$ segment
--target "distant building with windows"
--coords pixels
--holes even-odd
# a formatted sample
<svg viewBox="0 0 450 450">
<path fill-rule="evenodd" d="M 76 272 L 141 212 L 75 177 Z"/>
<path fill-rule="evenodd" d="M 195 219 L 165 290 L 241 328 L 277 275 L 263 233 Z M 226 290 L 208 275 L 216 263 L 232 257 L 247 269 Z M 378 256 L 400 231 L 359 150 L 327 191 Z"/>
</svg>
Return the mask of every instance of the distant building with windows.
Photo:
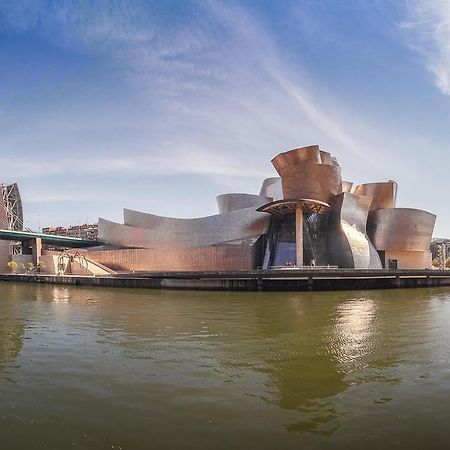
<svg viewBox="0 0 450 450">
<path fill-rule="evenodd" d="M 433 260 L 438 258 L 439 256 L 439 246 L 444 245 L 446 249 L 445 255 L 450 256 L 450 239 L 444 238 L 433 238 L 430 245 L 430 249 L 432 256 Z"/>
<path fill-rule="evenodd" d="M 98 232 L 98 223 L 92 224 L 84 224 L 80 225 L 70 226 L 47 227 L 42 229 L 42 232 L 45 234 L 74 237 L 90 240 L 97 240 Z"/>
</svg>

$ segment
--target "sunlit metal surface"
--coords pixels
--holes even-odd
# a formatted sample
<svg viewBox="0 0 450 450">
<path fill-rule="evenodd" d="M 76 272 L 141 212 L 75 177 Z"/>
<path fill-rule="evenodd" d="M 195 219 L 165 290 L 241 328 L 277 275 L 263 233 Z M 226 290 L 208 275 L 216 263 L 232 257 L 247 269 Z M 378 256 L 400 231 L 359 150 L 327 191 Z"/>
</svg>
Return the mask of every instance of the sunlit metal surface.
<svg viewBox="0 0 450 450">
<path fill-rule="evenodd" d="M 436 216 L 426 211 L 408 208 L 392 208 L 387 209 L 380 209 L 371 213 L 368 224 L 368 233 L 377 250 L 396 250 L 419 251 L 428 251 L 430 244 L 435 223 Z"/>
<path fill-rule="evenodd" d="M 219 213 L 227 213 L 241 209 L 252 207 L 257 208 L 260 206 L 270 202 L 272 199 L 268 197 L 259 195 L 240 193 L 230 193 L 217 196 L 216 199 L 218 205 Z"/>
<path fill-rule="evenodd" d="M 144 256 L 153 268 L 160 252 L 162 260 L 188 271 L 191 264 L 199 270 L 209 270 L 213 264 L 219 268 L 219 253 L 210 247 L 222 245 L 241 246 L 242 253 L 234 255 L 222 252 L 222 257 L 235 260 L 237 270 L 255 260 L 255 266 L 269 267 L 282 264 L 317 264 L 353 268 L 382 268 L 382 261 L 405 267 L 418 268 L 428 267 L 426 254 L 434 226 L 435 216 L 424 211 L 395 209 L 397 184 L 393 181 L 355 185 L 351 182 L 342 180 L 340 167 L 336 158 L 316 145 L 285 151 L 272 158 L 272 163 L 280 176 L 264 179 L 259 194 L 231 193 L 219 195 L 217 199 L 220 214 L 194 219 L 176 219 L 124 209 L 124 225 L 99 219 L 99 239 L 116 246 L 150 249 L 155 252 Z M 242 255 L 247 251 L 255 255 L 260 252 L 261 259 L 249 258 L 243 263 Z M 197 258 L 184 250 L 195 247 Z M 177 257 L 166 256 L 166 252 Z"/>
<path fill-rule="evenodd" d="M 211 245 L 227 242 L 247 240 L 255 240 L 267 231 L 270 221 L 270 214 L 258 212 L 252 207 L 225 213 L 201 218 L 189 219 L 182 219 L 165 217 L 124 209 L 124 225 L 119 224 L 102 219 L 99 220 L 99 238 L 109 244 L 130 247 L 140 247 L 144 248 L 177 246 L 188 247 Z"/>
<path fill-rule="evenodd" d="M 341 184 L 341 170 L 339 166 L 316 164 L 309 164 L 302 166 L 296 166 L 286 167 L 281 174 L 284 198 L 292 199 L 293 198 L 307 198 L 329 203 L 334 196 L 340 194 L 342 189 Z"/>
<path fill-rule="evenodd" d="M 350 193 L 343 193 L 333 198 L 330 206 L 329 229 L 329 250 L 331 263 L 340 267 L 359 268 L 382 268 L 381 261 L 374 247 L 367 236 L 366 227 L 371 198 L 367 196 L 363 196 Z"/>
<path fill-rule="evenodd" d="M 329 165 L 333 165 L 332 155 L 328 152 L 321 150 L 319 150 L 321 164 Z"/>
<path fill-rule="evenodd" d="M 351 192 L 353 186 L 353 182 L 346 181 L 342 181 L 342 192 Z"/>
<path fill-rule="evenodd" d="M 283 198 L 282 188 L 281 183 L 281 177 L 272 177 L 264 180 L 261 187 L 259 194 L 261 196 L 265 196 L 271 198 L 275 201 Z"/>
<path fill-rule="evenodd" d="M 279 174 L 281 175 L 284 169 L 291 166 L 303 164 L 307 163 L 310 164 L 322 164 L 321 157 L 318 145 L 311 145 L 313 146 L 304 147 L 291 150 L 281 153 L 274 157 L 271 162 Z"/>
<path fill-rule="evenodd" d="M 395 208 L 397 191 L 397 183 L 391 180 L 387 182 L 368 183 L 359 185 L 353 187 L 351 192 L 358 195 L 364 195 L 372 197 L 372 200 L 370 206 L 370 211 L 374 211 L 383 208 Z"/>
<path fill-rule="evenodd" d="M 291 199 L 306 198 L 329 203 L 333 196 L 337 195 L 342 192 L 341 170 L 339 166 L 333 164 L 333 160 L 330 154 L 319 149 L 319 146 L 316 145 L 292 150 L 278 154 L 271 162 L 279 174 L 281 178 L 284 199 Z"/>
</svg>

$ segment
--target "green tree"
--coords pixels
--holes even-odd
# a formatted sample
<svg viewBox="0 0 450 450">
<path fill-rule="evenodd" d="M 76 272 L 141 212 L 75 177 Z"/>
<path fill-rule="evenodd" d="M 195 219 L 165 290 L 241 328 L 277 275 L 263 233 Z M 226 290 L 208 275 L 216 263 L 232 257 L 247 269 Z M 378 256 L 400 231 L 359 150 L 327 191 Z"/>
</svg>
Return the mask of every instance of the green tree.
<svg viewBox="0 0 450 450">
<path fill-rule="evenodd" d="M 16 261 L 12 260 L 7 263 L 7 268 L 10 272 L 15 273 L 18 267 L 18 265 Z"/>
</svg>

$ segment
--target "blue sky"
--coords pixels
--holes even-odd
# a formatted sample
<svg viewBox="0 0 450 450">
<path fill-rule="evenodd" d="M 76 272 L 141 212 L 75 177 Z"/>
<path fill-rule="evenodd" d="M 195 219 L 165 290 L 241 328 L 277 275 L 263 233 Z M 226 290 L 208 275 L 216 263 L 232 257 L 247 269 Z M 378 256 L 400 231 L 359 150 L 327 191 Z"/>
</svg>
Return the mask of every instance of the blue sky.
<svg viewBox="0 0 450 450">
<path fill-rule="evenodd" d="M 398 206 L 423 208 L 438 214 L 436 236 L 450 236 L 450 213 L 444 200 L 450 184 L 450 2 L 446 0 L 276 1 L 176 1 L 0 0 L 0 181 L 20 183 L 28 227 L 77 224 L 103 217 L 121 222 L 123 207 L 169 216 L 192 217 L 216 213 L 215 196 L 227 192 L 258 192 L 262 179 L 276 174 L 269 161 L 279 152 L 305 145 L 318 144 L 335 155 L 343 167 L 343 178 L 357 183 L 395 179 L 399 184 Z"/>
</svg>

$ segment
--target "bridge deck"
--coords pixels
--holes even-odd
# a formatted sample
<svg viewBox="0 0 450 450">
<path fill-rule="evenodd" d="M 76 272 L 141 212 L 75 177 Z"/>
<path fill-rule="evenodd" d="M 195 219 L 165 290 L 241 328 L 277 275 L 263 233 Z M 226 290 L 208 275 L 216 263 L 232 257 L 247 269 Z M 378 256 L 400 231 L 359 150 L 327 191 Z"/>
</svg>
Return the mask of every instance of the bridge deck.
<svg viewBox="0 0 450 450">
<path fill-rule="evenodd" d="M 103 245 L 103 242 L 94 240 L 90 240 L 74 237 L 53 235 L 36 232 L 10 230 L 0 229 L 0 240 L 17 241 L 24 241 L 41 238 L 43 243 L 54 246 L 72 248 L 78 248 L 93 247 Z"/>
</svg>

